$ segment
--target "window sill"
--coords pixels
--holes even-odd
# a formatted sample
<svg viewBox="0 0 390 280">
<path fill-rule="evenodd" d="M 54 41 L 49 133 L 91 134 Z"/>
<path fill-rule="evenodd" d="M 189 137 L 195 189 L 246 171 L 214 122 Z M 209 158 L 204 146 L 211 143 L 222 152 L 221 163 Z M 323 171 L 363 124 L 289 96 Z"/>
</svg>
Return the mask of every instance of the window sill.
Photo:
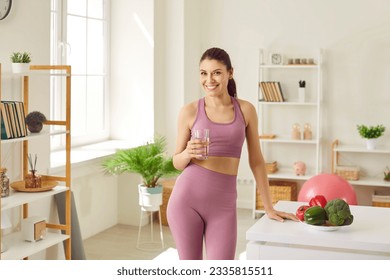
<svg viewBox="0 0 390 280">
<path fill-rule="evenodd" d="M 124 140 L 111 140 L 107 141 L 101 142 L 94 144 L 88 145 L 72 148 L 71 153 L 71 162 L 72 168 L 85 166 L 101 162 L 102 159 L 115 153 L 117 150 L 122 149 L 130 148 L 134 146 L 134 144 Z M 51 166 L 48 173 L 53 174 L 63 172 L 65 168 L 65 150 L 60 150 L 62 151 L 51 152 Z"/>
</svg>

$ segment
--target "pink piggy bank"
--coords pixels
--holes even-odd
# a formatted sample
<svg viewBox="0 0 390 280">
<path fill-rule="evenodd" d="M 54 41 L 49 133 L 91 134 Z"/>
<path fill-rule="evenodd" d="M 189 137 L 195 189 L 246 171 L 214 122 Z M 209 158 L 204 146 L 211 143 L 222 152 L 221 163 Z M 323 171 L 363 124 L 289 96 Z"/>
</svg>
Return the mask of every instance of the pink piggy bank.
<svg viewBox="0 0 390 280">
<path fill-rule="evenodd" d="M 293 166 L 294 166 L 295 174 L 298 176 L 305 175 L 306 171 L 306 167 L 305 163 L 301 161 L 296 161 L 298 162 L 295 162 Z"/>
</svg>

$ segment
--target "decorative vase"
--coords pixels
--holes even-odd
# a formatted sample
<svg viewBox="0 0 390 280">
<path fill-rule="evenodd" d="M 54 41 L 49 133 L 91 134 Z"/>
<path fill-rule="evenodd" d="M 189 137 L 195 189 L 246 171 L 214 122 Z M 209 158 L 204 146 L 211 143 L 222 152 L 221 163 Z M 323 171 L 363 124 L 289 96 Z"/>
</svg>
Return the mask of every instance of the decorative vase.
<svg viewBox="0 0 390 280">
<path fill-rule="evenodd" d="M 304 87 L 300 87 L 298 88 L 299 102 L 304 103 L 305 101 L 305 89 Z"/>
<path fill-rule="evenodd" d="M 143 209 L 145 211 L 158 211 L 160 207 L 162 204 L 162 195 L 163 189 L 162 185 L 157 186 L 153 188 L 150 188 L 146 187 L 142 184 L 140 184 L 139 186 L 138 184 L 139 196 L 139 204 Z"/>
<path fill-rule="evenodd" d="M 29 69 L 30 64 L 28 63 L 12 63 L 12 72 L 16 74 L 22 73 L 26 73 L 30 70 Z"/>
<path fill-rule="evenodd" d="M 366 139 L 366 146 L 368 150 L 374 150 L 376 146 L 377 140 L 377 138 L 369 138 L 371 139 Z"/>
<path fill-rule="evenodd" d="M 41 175 L 36 174 L 36 170 L 31 170 L 25 177 L 25 188 L 41 188 L 42 183 L 41 176 Z"/>
<path fill-rule="evenodd" d="M 291 136 L 292 140 L 301 140 L 301 129 L 299 124 L 295 123 L 292 128 L 292 134 Z"/>
</svg>

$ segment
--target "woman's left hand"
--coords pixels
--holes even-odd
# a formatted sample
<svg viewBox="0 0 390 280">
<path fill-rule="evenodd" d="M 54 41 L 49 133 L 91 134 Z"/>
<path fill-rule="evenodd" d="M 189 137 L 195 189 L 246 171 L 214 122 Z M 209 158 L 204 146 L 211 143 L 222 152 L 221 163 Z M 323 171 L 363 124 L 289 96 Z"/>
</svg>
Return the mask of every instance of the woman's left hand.
<svg viewBox="0 0 390 280">
<path fill-rule="evenodd" d="M 287 219 L 295 221 L 299 221 L 295 214 L 291 213 L 284 212 L 273 209 L 274 210 L 268 211 L 266 212 L 268 217 L 275 220 L 282 222 L 284 222 L 285 219 Z"/>
</svg>

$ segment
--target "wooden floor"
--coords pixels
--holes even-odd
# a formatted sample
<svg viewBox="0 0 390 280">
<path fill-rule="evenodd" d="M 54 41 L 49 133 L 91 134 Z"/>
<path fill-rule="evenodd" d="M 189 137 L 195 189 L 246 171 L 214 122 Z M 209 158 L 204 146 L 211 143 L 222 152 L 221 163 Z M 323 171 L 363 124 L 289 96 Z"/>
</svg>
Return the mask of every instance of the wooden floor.
<svg viewBox="0 0 390 280">
<path fill-rule="evenodd" d="M 138 260 L 167 259 L 177 260 L 178 256 L 172 236 L 168 226 L 163 226 L 164 249 L 158 247 L 162 245 L 158 243 L 159 239 L 158 224 L 154 224 L 154 240 L 157 241 L 156 244 L 147 244 L 143 245 L 141 250 L 136 248 L 138 233 L 138 227 L 119 224 L 84 241 L 84 248 L 87 260 Z M 237 209 L 238 219 L 238 233 L 236 255 L 235 259 L 246 259 L 245 251 L 246 245 L 246 241 L 245 236 L 246 230 L 254 224 L 256 220 L 252 218 L 252 210 L 246 209 Z M 142 228 L 140 244 L 150 241 L 150 224 Z"/>
</svg>

